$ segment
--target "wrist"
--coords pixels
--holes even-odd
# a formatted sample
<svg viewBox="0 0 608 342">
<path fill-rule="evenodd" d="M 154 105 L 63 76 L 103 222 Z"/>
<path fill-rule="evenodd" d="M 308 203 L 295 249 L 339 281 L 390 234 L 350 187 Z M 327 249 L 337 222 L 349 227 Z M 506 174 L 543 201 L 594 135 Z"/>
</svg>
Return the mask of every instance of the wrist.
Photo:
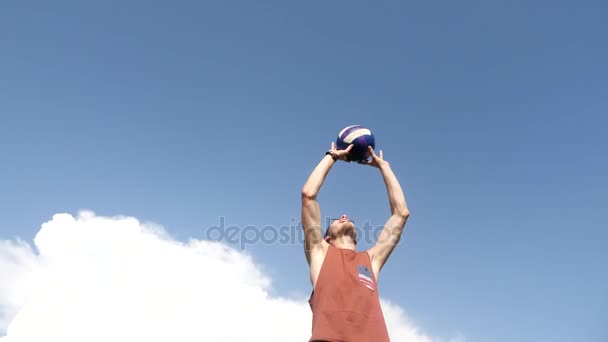
<svg viewBox="0 0 608 342">
<path fill-rule="evenodd" d="M 389 162 L 385 161 L 382 161 L 378 163 L 378 168 L 381 169 L 390 169 L 390 166 Z"/>
<path fill-rule="evenodd" d="M 335 163 L 338 159 L 338 155 L 332 151 L 327 151 L 325 154 L 325 156 L 330 156 L 333 160 Z"/>
</svg>

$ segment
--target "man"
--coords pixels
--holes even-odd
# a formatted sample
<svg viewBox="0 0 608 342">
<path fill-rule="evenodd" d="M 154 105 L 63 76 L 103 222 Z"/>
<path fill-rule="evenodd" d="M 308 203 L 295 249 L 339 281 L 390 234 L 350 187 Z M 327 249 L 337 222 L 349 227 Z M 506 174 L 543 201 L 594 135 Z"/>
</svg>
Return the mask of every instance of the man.
<svg viewBox="0 0 608 342">
<path fill-rule="evenodd" d="M 346 160 L 353 145 L 344 150 L 337 150 L 332 142 L 331 148 L 310 175 L 302 190 L 302 223 L 305 235 L 305 255 L 310 267 L 310 275 L 313 291 L 309 302 L 313 313 L 312 334 L 311 341 L 381 342 L 390 341 L 380 306 L 377 285 L 378 274 L 399 241 L 409 213 L 402 189 L 388 162 L 383 159 L 382 150 L 377 156 L 370 146 L 371 160 L 360 162 L 380 169 L 388 194 L 391 211 L 391 216 L 385 224 L 375 245 L 365 252 L 356 252 L 357 234 L 354 225 L 345 214 L 330 224 L 324 237 L 321 230 L 321 214 L 317 196 L 331 167 L 339 160 Z"/>
</svg>

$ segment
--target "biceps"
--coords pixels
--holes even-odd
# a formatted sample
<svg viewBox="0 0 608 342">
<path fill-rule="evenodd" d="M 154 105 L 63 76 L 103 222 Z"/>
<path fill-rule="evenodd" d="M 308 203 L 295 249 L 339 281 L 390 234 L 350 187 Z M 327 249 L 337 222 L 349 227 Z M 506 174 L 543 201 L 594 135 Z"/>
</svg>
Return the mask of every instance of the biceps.
<svg viewBox="0 0 608 342">
<path fill-rule="evenodd" d="M 377 245 L 379 245 L 382 249 L 386 249 L 393 248 L 399 243 L 401 236 L 401 229 L 394 229 L 384 228 L 380 234 L 378 238 Z"/>
<path fill-rule="evenodd" d="M 302 205 L 302 224 L 305 229 L 312 228 L 316 228 L 320 229 L 321 222 L 320 207 L 316 200 L 303 200 Z"/>
<path fill-rule="evenodd" d="M 320 210 L 318 202 L 312 200 L 302 201 L 302 224 L 304 233 L 305 245 L 305 251 L 308 260 L 310 258 L 309 253 L 315 248 L 322 244 L 323 241 L 321 225 Z"/>
<path fill-rule="evenodd" d="M 391 253 L 398 243 L 400 239 L 400 233 L 395 233 L 388 230 L 384 229 L 381 233 L 374 247 L 374 256 L 384 261 Z"/>
<path fill-rule="evenodd" d="M 401 238 L 401 234 L 404 227 L 397 222 L 397 225 L 389 225 L 390 221 L 384 228 L 380 234 L 377 241 L 375 245 L 372 249 L 372 258 L 374 262 L 378 265 L 378 269 L 382 267 L 392 252 L 398 244 Z"/>
</svg>

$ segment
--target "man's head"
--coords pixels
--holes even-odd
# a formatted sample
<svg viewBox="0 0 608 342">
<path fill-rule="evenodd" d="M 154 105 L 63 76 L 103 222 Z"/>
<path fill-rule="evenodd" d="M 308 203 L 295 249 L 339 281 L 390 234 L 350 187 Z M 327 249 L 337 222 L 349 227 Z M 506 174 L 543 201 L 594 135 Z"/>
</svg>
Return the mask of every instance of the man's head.
<svg viewBox="0 0 608 342">
<path fill-rule="evenodd" d="M 330 243 L 334 242 L 338 240 L 344 239 L 343 242 L 348 242 L 349 238 L 355 245 L 357 242 L 357 234 L 354 223 L 350 221 L 347 215 L 343 215 L 338 219 L 333 220 L 327 229 L 324 238 L 326 242 Z"/>
</svg>

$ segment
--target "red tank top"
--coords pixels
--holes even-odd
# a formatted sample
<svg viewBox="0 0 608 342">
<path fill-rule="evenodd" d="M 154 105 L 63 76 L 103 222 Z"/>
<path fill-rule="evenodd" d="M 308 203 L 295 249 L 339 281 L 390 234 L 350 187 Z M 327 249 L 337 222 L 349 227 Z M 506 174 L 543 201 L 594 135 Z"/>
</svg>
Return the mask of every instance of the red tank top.
<svg viewBox="0 0 608 342">
<path fill-rule="evenodd" d="M 309 301 L 313 313 L 312 334 L 310 341 L 321 341 L 370 342 L 383 342 L 390 341 L 380 305 L 376 280 L 372 270 L 369 253 L 336 248 L 330 245 L 321 268 L 317 282 Z"/>
</svg>

